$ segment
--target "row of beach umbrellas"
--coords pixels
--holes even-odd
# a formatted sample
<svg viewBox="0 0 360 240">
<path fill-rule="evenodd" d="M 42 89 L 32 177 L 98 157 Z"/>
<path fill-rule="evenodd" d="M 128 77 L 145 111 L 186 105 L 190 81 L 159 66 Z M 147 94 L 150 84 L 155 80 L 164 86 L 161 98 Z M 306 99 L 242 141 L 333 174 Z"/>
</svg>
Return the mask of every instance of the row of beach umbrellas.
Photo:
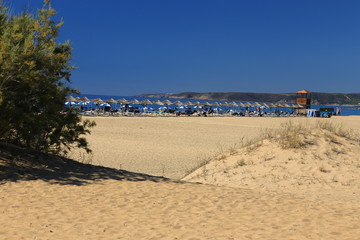
<svg viewBox="0 0 360 240">
<path fill-rule="evenodd" d="M 85 97 L 76 97 L 70 96 L 66 98 L 66 102 L 92 102 L 96 104 L 104 103 L 113 104 L 140 104 L 144 106 L 151 105 L 175 105 L 179 106 L 181 105 L 204 106 L 211 106 L 218 107 L 222 106 L 231 107 L 254 107 L 277 108 L 300 108 L 304 106 L 298 104 L 294 104 L 288 105 L 290 104 L 272 103 L 267 104 L 265 103 L 257 103 L 259 102 L 252 103 L 248 102 L 244 103 L 240 102 L 211 102 L 213 103 L 205 102 L 198 102 L 200 101 L 192 102 L 190 101 L 182 102 L 178 100 L 173 102 L 169 100 L 160 101 L 160 100 L 151 101 L 147 99 L 141 101 L 134 99 L 129 101 L 123 98 L 118 100 L 112 98 L 105 100 L 98 98 L 90 100 L 89 98 Z"/>
</svg>

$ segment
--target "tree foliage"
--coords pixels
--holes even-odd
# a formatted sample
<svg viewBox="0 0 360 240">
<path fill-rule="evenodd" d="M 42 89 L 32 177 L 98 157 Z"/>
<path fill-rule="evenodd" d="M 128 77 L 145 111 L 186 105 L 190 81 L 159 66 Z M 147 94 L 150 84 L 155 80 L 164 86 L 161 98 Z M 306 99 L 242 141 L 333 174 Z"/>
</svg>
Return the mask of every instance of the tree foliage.
<svg viewBox="0 0 360 240">
<path fill-rule="evenodd" d="M 79 93 L 74 89 L 70 87 L 70 79 L 71 73 L 75 68 L 70 63 L 72 52 L 72 48 L 69 42 L 61 43 L 56 42 L 63 21 L 57 23 L 52 19 L 56 13 L 49 0 L 45 0 L 43 7 L 34 15 L 26 12 L 15 16 L 9 16 L 5 7 L 0 2 L 0 139 L 6 139 L 41 151 L 57 153 L 68 150 L 74 146 L 90 151 L 86 139 L 81 136 L 90 133 L 89 128 L 95 125 L 93 121 L 82 121 L 76 110 L 70 109 L 67 114 L 62 114 L 64 103 L 67 95 Z"/>
</svg>

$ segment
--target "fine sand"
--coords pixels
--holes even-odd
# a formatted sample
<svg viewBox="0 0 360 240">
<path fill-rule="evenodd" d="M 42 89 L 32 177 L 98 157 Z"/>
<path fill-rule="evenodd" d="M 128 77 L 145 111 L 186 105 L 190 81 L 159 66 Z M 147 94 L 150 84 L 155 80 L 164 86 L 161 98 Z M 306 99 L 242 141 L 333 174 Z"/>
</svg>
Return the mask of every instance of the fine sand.
<svg viewBox="0 0 360 240">
<path fill-rule="evenodd" d="M 137 118 L 131 117 L 105 118 L 95 117 L 97 124 L 88 138 L 93 150 L 92 163 L 106 167 L 87 165 L 60 159 L 42 159 L 36 166 L 32 163 L 15 164 L 23 156 L 16 156 L 8 167 L 1 160 L 9 157 L 0 150 L 0 201 L 0 239 L 289 239 L 359 239 L 360 234 L 359 159 L 358 145 L 340 137 L 313 132 L 312 137 L 320 140 L 307 147 L 309 152 L 304 158 L 301 151 L 285 150 L 270 142 L 265 141 L 250 154 L 242 151 L 241 144 L 260 135 L 266 129 L 279 129 L 288 122 L 289 118 L 191 117 L 147 117 Z M 225 174 L 216 175 L 217 181 L 207 182 L 208 178 L 202 178 L 198 171 L 204 172 L 201 168 L 183 179 L 189 181 L 202 182 L 206 184 L 193 183 L 134 173 L 138 172 L 177 179 L 183 178 L 188 171 L 206 160 L 211 164 L 222 155 L 218 169 Z M 315 119 L 297 118 L 292 121 L 308 125 L 315 124 L 320 120 L 351 127 L 355 132 L 360 130 L 360 117 L 336 117 L 329 119 Z M 247 168 L 243 180 L 231 170 L 229 175 L 223 171 L 234 162 L 242 166 L 241 159 L 233 159 L 235 150 L 254 165 L 242 165 Z M 85 162 L 90 160 L 74 151 L 71 155 Z M 297 180 L 309 173 L 314 178 L 305 179 L 303 184 Z M 269 168 L 274 168 L 273 174 L 267 174 Z M 216 171 L 208 164 L 208 171 Z M 5 170 L 11 173 L 1 175 Z M 264 178 L 263 182 L 254 180 Z M 23 157 L 30 157 L 28 152 Z M 289 152 L 293 154 L 289 160 Z M 313 159 L 320 155 L 320 159 Z"/>
<path fill-rule="evenodd" d="M 360 131 L 360 116 L 352 117 L 334 117 L 330 119 L 284 118 L 235 117 L 119 117 L 105 117 L 87 118 L 96 121 L 97 125 L 87 138 L 93 151 L 93 157 L 85 156 L 75 150 L 70 157 L 87 162 L 90 158 L 92 164 L 154 175 L 180 179 L 201 162 L 238 145 L 245 140 L 250 140 L 257 136 L 266 129 L 276 129 L 290 120 L 306 124 L 319 121 L 331 121 Z"/>
<path fill-rule="evenodd" d="M 142 239 L 262 239 L 337 239 L 341 240 L 350 239 L 359 239 L 360 229 L 359 219 L 360 213 L 359 204 L 331 202 L 325 199 L 320 201 L 313 201 L 288 195 L 261 192 L 250 190 L 182 183 L 143 181 L 132 181 L 106 180 L 99 182 L 94 182 L 84 186 L 55 184 L 50 184 L 41 180 L 15 183 L 7 183 L 1 186 L 0 205 L 0 239 L 20 239 Z"/>
</svg>

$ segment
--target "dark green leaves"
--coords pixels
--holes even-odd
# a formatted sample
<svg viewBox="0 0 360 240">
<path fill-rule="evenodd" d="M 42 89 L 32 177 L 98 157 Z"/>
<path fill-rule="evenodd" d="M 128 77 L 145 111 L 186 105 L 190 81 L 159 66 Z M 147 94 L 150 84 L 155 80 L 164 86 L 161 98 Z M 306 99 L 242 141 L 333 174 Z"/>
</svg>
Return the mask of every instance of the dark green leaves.
<svg viewBox="0 0 360 240">
<path fill-rule="evenodd" d="M 79 147 L 89 151 L 87 141 L 81 136 L 90 133 L 88 129 L 94 126 L 94 122 L 82 121 L 78 113 L 72 109 L 66 114 L 61 113 L 66 96 L 78 91 L 69 87 L 71 73 L 75 68 L 70 64 L 72 47 L 69 42 L 60 43 L 56 41 L 62 22 L 56 23 L 52 19 L 56 12 L 50 5 L 50 1 L 44 0 L 44 7 L 34 16 L 25 12 L 18 16 L 8 16 L 4 7 L 0 6 L 0 135 L 0 139 L 16 142 L 41 151 L 58 153 L 68 150 L 72 147 Z"/>
</svg>

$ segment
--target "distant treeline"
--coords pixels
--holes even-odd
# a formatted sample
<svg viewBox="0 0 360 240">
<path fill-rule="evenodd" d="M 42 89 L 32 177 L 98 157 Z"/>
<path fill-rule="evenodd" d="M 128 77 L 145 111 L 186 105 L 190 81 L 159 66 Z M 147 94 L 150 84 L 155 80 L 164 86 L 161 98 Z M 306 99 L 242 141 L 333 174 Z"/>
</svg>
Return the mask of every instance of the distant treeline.
<svg viewBox="0 0 360 240">
<path fill-rule="evenodd" d="M 296 93 L 256 93 L 234 92 L 210 92 L 206 93 L 188 92 L 184 92 L 182 93 L 158 94 L 143 94 L 138 97 L 164 98 L 194 99 L 207 100 L 230 101 L 257 102 L 287 103 L 295 103 Z M 341 93 L 324 93 L 314 92 L 312 95 L 312 104 L 321 105 L 360 105 L 360 93 L 351 93 L 347 94 Z"/>
</svg>

